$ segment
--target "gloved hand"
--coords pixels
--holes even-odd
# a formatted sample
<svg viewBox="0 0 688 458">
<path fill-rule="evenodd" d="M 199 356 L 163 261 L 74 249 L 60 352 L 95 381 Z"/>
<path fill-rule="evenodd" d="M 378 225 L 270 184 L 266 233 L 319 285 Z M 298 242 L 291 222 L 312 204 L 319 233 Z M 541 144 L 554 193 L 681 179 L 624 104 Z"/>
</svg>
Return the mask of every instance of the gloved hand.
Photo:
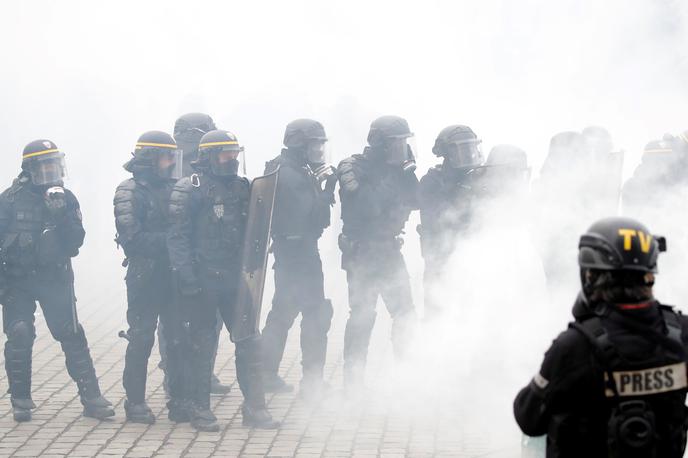
<svg viewBox="0 0 688 458">
<path fill-rule="evenodd" d="M 65 215 L 67 207 L 66 197 L 64 189 L 60 186 L 53 186 L 47 190 L 44 197 L 46 205 L 51 215 L 56 218 L 60 218 Z"/>
</svg>

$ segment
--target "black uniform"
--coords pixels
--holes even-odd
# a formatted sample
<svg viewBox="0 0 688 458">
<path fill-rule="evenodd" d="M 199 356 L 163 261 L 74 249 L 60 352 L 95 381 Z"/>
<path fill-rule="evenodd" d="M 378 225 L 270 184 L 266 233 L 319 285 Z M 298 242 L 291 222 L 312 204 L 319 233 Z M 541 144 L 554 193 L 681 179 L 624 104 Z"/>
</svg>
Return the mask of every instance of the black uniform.
<svg viewBox="0 0 688 458">
<path fill-rule="evenodd" d="M 473 188 L 474 182 L 471 168 L 453 168 L 444 163 L 432 168 L 421 178 L 419 188 L 419 201 L 421 224 L 418 229 L 420 236 L 422 253 L 425 263 L 424 277 L 425 293 L 425 317 L 436 316 L 442 307 L 433 299 L 432 286 L 441 276 L 449 256 L 453 253 L 457 239 L 468 230 L 470 225 L 475 195 Z"/>
<path fill-rule="evenodd" d="M 654 301 L 623 310 L 623 306 L 597 304 L 595 313 L 580 299 L 573 308 L 575 321 L 597 337 L 605 333 L 613 348 L 610 359 L 612 371 L 634 371 L 620 377 L 618 387 L 623 401 L 647 401 L 654 411 L 659 447 L 658 457 L 682 457 L 686 441 L 685 366 L 688 343 L 688 319 Z M 515 417 L 524 433 L 533 436 L 548 434 L 547 457 L 607 457 L 608 421 L 616 403 L 609 387 L 605 382 L 605 366 L 596 354 L 596 348 L 581 331 L 571 327 L 557 337 L 547 352 L 539 374 L 518 395 L 514 404 Z M 668 366 L 682 363 L 682 375 Z M 681 336 L 674 342 L 669 338 L 670 330 Z"/>
<path fill-rule="evenodd" d="M 189 177 L 182 178 L 174 187 L 170 201 L 170 209 L 172 224 L 168 237 L 168 244 L 171 263 L 177 274 L 181 293 L 186 296 L 184 301 L 190 308 L 190 336 L 192 344 L 191 370 L 193 378 L 191 396 L 196 409 L 200 411 L 208 411 L 213 355 L 216 337 L 215 329 L 218 309 L 228 329 L 237 292 L 237 284 L 240 272 L 241 248 L 243 243 L 249 200 L 249 180 L 237 176 L 217 177 L 209 173 L 200 172 Z M 252 407 L 264 408 L 264 400 L 260 370 L 259 338 L 256 337 L 236 342 L 236 365 L 238 381 L 247 404 Z"/>
<path fill-rule="evenodd" d="M 318 247 L 318 241 L 326 227 L 330 226 L 330 207 L 334 200 L 332 191 L 324 191 L 301 153 L 284 148 L 280 156 L 266 165 L 266 175 L 280 166 L 272 224 L 272 247 L 275 258 L 275 290 L 272 307 L 262 333 L 265 372 L 268 377 L 276 376 L 284 351 L 288 332 L 299 313 L 303 315 L 301 323 L 301 343 L 304 380 L 322 380 L 327 346 L 327 337 L 333 312 L 331 303 L 324 295 L 324 279 Z"/>
<path fill-rule="evenodd" d="M 7 288 L 3 299 L 3 330 L 7 336 L 5 347 L 5 363 L 12 400 L 31 399 L 31 359 L 33 343 L 35 338 L 34 315 L 38 301 L 52 336 L 60 343 L 64 352 L 68 373 L 77 384 L 82 402 L 102 397 L 83 328 L 77 321 L 76 313 L 71 258 L 77 255 L 85 236 L 78 200 L 71 191 L 64 189 L 65 206 L 60 212 L 51 212 L 46 205 L 45 186 L 34 186 L 27 175 L 23 172 L 6 191 L 0 195 L 0 244 Z"/>
<path fill-rule="evenodd" d="M 148 360 L 154 343 L 156 326 L 159 318 L 164 327 L 168 349 L 167 374 L 169 378 L 169 389 L 173 404 L 181 402 L 185 396 L 181 364 L 185 357 L 184 333 L 182 314 L 177 301 L 173 300 L 173 287 L 167 245 L 167 232 L 169 228 L 169 202 L 174 180 L 160 177 L 151 171 L 138 173 L 121 183 L 118 187 L 114 198 L 114 209 L 117 231 L 117 243 L 122 246 L 127 257 L 125 262 L 128 266 L 126 278 L 128 305 L 127 315 L 129 344 L 127 348 L 123 381 L 129 403 L 137 404 L 144 403 Z"/>
<path fill-rule="evenodd" d="M 393 319 L 392 341 L 397 355 L 403 354 L 403 347 L 415 320 L 415 313 L 411 292 L 409 276 L 401 250 L 403 241 L 400 236 L 412 211 L 418 208 L 417 199 L 418 181 L 413 171 L 406 171 L 400 166 L 386 164 L 382 154 L 367 146 L 362 154 L 353 155 L 339 164 L 337 174 L 339 179 L 343 226 L 339 242 L 342 253 L 342 267 L 347 273 L 350 313 L 346 327 L 344 348 L 345 378 L 355 383 L 360 381 L 360 370 L 365 363 L 369 342 L 376 316 L 375 310 L 377 299 L 381 295 Z"/>
</svg>

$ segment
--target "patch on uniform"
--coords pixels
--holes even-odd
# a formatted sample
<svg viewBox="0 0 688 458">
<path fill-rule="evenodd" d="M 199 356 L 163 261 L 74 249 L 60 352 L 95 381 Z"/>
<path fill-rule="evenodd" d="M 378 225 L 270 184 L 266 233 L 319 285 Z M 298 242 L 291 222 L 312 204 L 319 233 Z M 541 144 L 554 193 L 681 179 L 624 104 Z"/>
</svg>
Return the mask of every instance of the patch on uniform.
<svg viewBox="0 0 688 458">
<path fill-rule="evenodd" d="M 224 204 L 220 204 L 222 203 L 218 204 L 214 204 L 213 208 L 215 215 L 218 219 L 222 219 L 222 218 L 224 214 Z"/>
<path fill-rule="evenodd" d="M 688 387 L 686 372 L 686 362 L 635 371 L 616 371 L 612 372 L 620 396 L 640 396 L 656 394 L 672 391 L 684 389 Z M 611 388 L 605 388 L 605 397 L 615 397 Z M 608 374 L 605 373 L 605 382 L 608 382 Z"/>
<path fill-rule="evenodd" d="M 540 374 L 538 372 L 533 378 L 533 383 L 541 389 L 545 389 L 548 385 L 549 381 Z"/>
</svg>

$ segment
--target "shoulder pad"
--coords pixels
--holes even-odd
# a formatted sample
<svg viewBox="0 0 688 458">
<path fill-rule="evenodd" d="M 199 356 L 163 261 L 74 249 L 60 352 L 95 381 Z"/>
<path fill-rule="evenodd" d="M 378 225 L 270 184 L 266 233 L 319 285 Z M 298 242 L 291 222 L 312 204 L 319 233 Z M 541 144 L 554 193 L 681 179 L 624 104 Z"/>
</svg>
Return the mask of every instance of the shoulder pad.
<svg viewBox="0 0 688 458">
<path fill-rule="evenodd" d="M 358 188 L 360 184 L 359 176 L 360 172 L 360 168 L 357 164 L 364 158 L 360 155 L 355 155 L 341 161 L 337 168 L 337 175 L 339 179 L 341 190 L 345 192 L 355 192 Z"/>
<path fill-rule="evenodd" d="M 77 198 L 74 193 L 70 190 L 66 188 L 64 188 L 66 199 L 67 204 L 72 206 L 73 207 L 79 207 L 79 202 Z"/>
<path fill-rule="evenodd" d="M 193 185 L 191 177 L 184 177 L 178 180 L 175 184 L 173 188 L 173 192 L 183 192 L 188 193 L 192 191 L 195 186 Z"/>
<path fill-rule="evenodd" d="M 276 170 L 279 165 L 281 165 L 281 155 L 280 155 L 275 158 L 266 162 L 265 164 L 264 175 L 271 173 Z"/>
<path fill-rule="evenodd" d="M 184 177 L 177 181 L 177 182 L 174 186 L 170 196 L 169 207 L 171 217 L 179 217 L 185 215 L 188 210 L 188 203 L 191 195 L 197 187 L 192 183 L 192 177 Z"/>
</svg>

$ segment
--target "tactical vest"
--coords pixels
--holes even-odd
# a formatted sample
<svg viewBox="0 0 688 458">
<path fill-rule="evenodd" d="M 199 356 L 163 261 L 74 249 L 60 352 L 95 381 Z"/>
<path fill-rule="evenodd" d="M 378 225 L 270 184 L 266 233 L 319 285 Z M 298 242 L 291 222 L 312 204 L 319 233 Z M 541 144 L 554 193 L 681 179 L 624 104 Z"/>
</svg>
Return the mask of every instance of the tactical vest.
<svg viewBox="0 0 688 458">
<path fill-rule="evenodd" d="M 650 358 L 632 361 L 624 358 L 612 342 L 600 316 L 592 316 L 579 323 L 571 323 L 571 327 L 585 336 L 592 346 L 596 360 L 604 374 L 605 395 L 611 413 L 608 422 L 607 440 L 609 456 L 626 458 L 681 457 L 686 441 L 686 423 L 688 419 L 684 405 L 688 386 L 686 378 L 686 356 L 682 340 L 682 330 L 679 318 L 671 307 L 660 306 L 667 333 L 663 334 L 623 316 L 621 323 L 632 331 L 655 343 L 655 352 Z"/>
<path fill-rule="evenodd" d="M 390 180 L 397 191 L 394 195 L 376 195 L 372 197 L 385 200 L 380 213 L 371 217 L 367 212 L 359 210 L 370 204 L 362 201 L 356 195 L 346 199 L 342 193 L 342 207 L 343 233 L 349 238 L 356 241 L 375 240 L 384 240 L 391 241 L 402 233 L 410 214 L 413 209 L 402 202 L 400 196 L 404 189 L 404 184 L 386 175 L 393 172 L 385 166 L 369 159 L 365 153 L 354 155 L 347 160 L 357 180 L 363 185 L 376 186 L 383 179 Z"/>
<path fill-rule="evenodd" d="M 10 272 L 14 271 L 31 270 L 42 264 L 39 249 L 42 232 L 49 227 L 48 213 L 42 196 L 34 192 L 21 182 L 15 181 L 4 197 L 10 208 L 10 219 L 1 247 Z"/>
<path fill-rule="evenodd" d="M 266 163 L 265 174 L 269 174 L 279 167 L 283 170 L 287 169 L 294 174 L 285 175 L 280 170 L 277 188 L 277 192 L 272 224 L 272 236 L 275 240 L 308 238 L 309 239 L 318 239 L 322 234 L 324 229 L 330 225 L 330 206 L 328 202 L 321 198 L 322 191 L 317 179 L 308 165 L 298 163 L 289 157 L 285 150 L 281 155 Z M 294 200 L 288 202 L 281 199 L 280 190 L 290 190 L 289 196 L 293 196 Z M 299 191 L 294 193 L 294 189 Z"/>
<path fill-rule="evenodd" d="M 205 266 L 221 269 L 235 268 L 240 264 L 249 204 L 249 183 L 247 179 L 235 176 L 226 182 L 206 175 L 192 176 L 192 181 L 197 180 L 198 186 L 194 191 L 201 194 L 200 208 L 192 212 L 194 216 L 193 242 L 197 259 Z"/>
</svg>

